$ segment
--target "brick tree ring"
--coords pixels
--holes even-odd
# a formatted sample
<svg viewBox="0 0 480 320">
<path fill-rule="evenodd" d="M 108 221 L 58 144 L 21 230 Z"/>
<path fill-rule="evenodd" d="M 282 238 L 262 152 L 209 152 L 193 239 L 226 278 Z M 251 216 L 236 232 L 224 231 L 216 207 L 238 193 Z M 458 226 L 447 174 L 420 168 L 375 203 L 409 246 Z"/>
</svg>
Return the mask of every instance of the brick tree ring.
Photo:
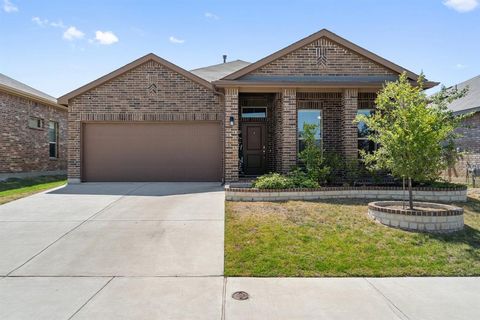
<svg viewBox="0 0 480 320">
<path fill-rule="evenodd" d="M 411 231 L 417 231 L 437 233 L 448 233 L 463 230 L 464 226 L 464 221 L 463 208 L 455 206 L 443 204 L 423 202 L 414 202 L 414 210 L 406 209 L 403 208 L 404 202 L 400 201 L 377 201 L 368 204 L 368 216 L 372 219 L 387 226 L 398 228 Z"/>
</svg>

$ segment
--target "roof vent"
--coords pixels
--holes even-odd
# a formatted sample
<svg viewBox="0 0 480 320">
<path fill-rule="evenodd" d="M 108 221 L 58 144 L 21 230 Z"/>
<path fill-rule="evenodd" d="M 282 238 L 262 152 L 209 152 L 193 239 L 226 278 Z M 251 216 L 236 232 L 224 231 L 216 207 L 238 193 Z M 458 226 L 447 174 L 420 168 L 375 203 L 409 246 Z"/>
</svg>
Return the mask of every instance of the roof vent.
<svg viewBox="0 0 480 320">
<path fill-rule="evenodd" d="M 227 55 L 225 53 L 223 56 L 223 63 L 226 63 L 227 59 Z"/>
</svg>

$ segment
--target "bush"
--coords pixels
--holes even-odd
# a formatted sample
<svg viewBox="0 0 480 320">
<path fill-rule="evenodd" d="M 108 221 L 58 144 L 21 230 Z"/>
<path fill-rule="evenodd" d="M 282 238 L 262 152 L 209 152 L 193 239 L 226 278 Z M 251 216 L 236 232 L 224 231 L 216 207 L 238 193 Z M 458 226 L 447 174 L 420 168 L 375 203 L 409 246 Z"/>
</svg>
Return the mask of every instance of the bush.
<svg viewBox="0 0 480 320">
<path fill-rule="evenodd" d="M 292 179 L 286 176 L 282 175 L 278 173 L 270 173 L 259 177 L 253 182 L 253 187 L 260 189 L 286 189 L 293 188 L 294 186 Z"/>
<path fill-rule="evenodd" d="M 298 168 L 292 170 L 287 176 L 292 182 L 295 187 L 298 188 L 317 188 L 319 187 L 319 183 L 311 178 L 304 172 Z"/>
<path fill-rule="evenodd" d="M 253 184 L 253 188 L 264 189 L 279 189 L 302 188 L 315 188 L 319 187 L 319 183 L 312 179 L 304 172 L 299 169 L 295 169 L 286 175 L 282 175 L 278 173 L 270 173 L 257 178 Z"/>
<path fill-rule="evenodd" d="M 317 184 L 326 182 L 327 178 L 330 174 L 331 170 L 325 163 L 323 155 L 323 151 L 319 145 L 317 144 L 316 135 L 318 131 L 318 125 L 312 124 L 304 124 L 303 129 L 303 133 L 302 135 L 304 139 L 305 147 L 303 151 L 298 154 L 299 160 L 301 160 L 306 169 L 306 173 L 311 180 L 317 182 Z"/>
</svg>

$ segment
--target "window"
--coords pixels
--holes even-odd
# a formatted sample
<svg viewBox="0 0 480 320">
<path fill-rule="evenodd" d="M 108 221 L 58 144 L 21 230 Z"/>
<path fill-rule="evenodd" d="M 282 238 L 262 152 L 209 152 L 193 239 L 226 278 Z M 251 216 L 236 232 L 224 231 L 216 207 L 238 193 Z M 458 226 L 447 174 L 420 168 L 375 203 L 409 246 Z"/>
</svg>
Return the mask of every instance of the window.
<svg viewBox="0 0 480 320">
<path fill-rule="evenodd" d="M 265 107 L 243 107 L 242 110 L 242 118 L 266 118 L 267 116 L 267 108 Z"/>
<path fill-rule="evenodd" d="M 303 134 L 303 130 L 304 124 L 314 124 L 318 126 L 318 129 L 315 136 L 318 146 L 321 147 L 322 133 L 322 124 L 321 122 L 322 118 L 322 114 L 320 109 L 306 109 L 302 110 L 298 110 L 297 119 L 297 127 L 298 149 L 298 153 L 304 150 L 305 146 Z"/>
<path fill-rule="evenodd" d="M 28 125 L 30 128 L 37 129 L 43 129 L 44 125 L 44 123 L 43 119 L 35 117 L 30 117 L 28 121 Z"/>
<path fill-rule="evenodd" d="M 50 158 L 58 158 L 58 122 L 49 121 L 49 125 L 48 129 L 49 145 L 49 154 Z"/>
<path fill-rule="evenodd" d="M 357 126 L 358 130 L 358 149 L 366 151 L 367 153 L 371 153 L 377 149 L 377 145 L 372 141 L 368 139 L 368 134 L 369 136 L 370 132 L 367 126 L 364 122 L 359 122 Z M 371 116 L 375 110 L 371 109 L 358 109 L 356 114 L 362 114 L 366 116 Z"/>
</svg>

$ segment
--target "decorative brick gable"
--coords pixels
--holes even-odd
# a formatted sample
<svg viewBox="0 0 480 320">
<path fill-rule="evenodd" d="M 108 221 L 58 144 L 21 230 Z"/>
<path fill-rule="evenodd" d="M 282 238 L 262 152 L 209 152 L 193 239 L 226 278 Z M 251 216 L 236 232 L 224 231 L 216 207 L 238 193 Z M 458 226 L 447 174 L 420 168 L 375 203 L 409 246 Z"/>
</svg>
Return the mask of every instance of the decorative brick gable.
<svg viewBox="0 0 480 320">
<path fill-rule="evenodd" d="M 81 123 L 89 121 L 118 121 L 122 122 L 141 121 L 218 121 L 223 123 L 224 109 L 219 97 L 211 90 L 193 81 L 155 61 L 148 61 L 135 68 L 74 98 L 69 101 L 69 179 L 80 179 L 81 153 Z"/>
<path fill-rule="evenodd" d="M 271 62 L 244 76 L 245 79 L 251 76 L 342 76 L 357 75 L 364 76 L 397 75 L 397 73 L 328 39 L 324 37 Z"/>
</svg>

